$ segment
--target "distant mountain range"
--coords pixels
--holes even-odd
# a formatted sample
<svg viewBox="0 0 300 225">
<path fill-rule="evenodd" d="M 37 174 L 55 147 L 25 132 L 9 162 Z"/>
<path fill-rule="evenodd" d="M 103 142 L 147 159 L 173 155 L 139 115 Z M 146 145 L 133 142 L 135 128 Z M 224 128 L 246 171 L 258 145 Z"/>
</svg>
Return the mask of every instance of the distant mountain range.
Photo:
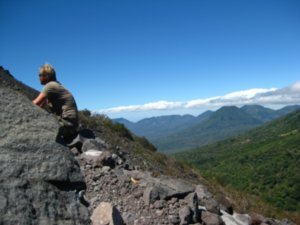
<svg viewBox="0 0 300 225">
<path fill-rule="evenodd" d="M 208 111 L 196 117 L 191 115 L 182 115 L 184 116 L 176 115 L 162 116 L 156 117 L 146 118 L 139 121 L 135 123 L 130 121 L 123 118 L 115 119 L 113 121 L 124 124 L 126 127 L 136 134 L 147 137 L 150 140 L 160 138 L 163 136 L 167 136 L 173 134 L 173 133 L 190 127 L 208 118 L 213 112 L 212 111 Z"/>
<path fill-rule="evenodd" d="M 189 151 L 174 154 L 179 159 L 191 162 L 208 178 L 216 180 L 223 185 L 233 187 L 260 197 L 274 206 L 286 210 L 300 212 L 300 169 L 299 165 L 300 161 L 300 109 L 285 116 L 248 131 L 242 135 Z M 290 107 L 276 112 L 280 114 L 295 107 Z M 263 114 L 259 113 L 260 118 Z"/>
<path fill-rule="evenodd" d="M 186 115 L 175 115 L 155 117 L 143 119 L 135 123 L 122 118 L 113 120 L 115 122 L 122 123 L 130 130 L 137 135 L 144 136 L 148 139 L 162 152 L 169 153 L 181 151 L 210 144 L 233 136 L 272 120 L 280 117 L 300 108 L 299 105 L 288 106 L 278 110 L 271 109 L 258 105 L 246 105 L 240 108 L 233 106 L 225 106 L 214 112 L 212 111 L 207 111 L 198 116 Z"/>
</svg>

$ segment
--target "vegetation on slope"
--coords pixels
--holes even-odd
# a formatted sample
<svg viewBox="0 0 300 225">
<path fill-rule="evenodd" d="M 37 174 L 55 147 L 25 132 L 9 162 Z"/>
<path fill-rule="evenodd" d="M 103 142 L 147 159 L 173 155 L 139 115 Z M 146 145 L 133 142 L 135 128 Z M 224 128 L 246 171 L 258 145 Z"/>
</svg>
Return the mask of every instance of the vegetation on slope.
<svg viewBox="0 0 300 225">
<path fill-rule="evenodd" d="M 80 121 L 83 128 L 88 128 L 92 130 L 107 143 L 115 148 L 118 148 L 128 152 L 131 152 L 136 164 L 140 166 L 140 168 L 151 171 L 155 175 L 168 175 L 176 177 L 189 178 L 195 182 L 199 182 L 200 175 L 194 171 L 189 167 L 187 165 L 156 151 L 156 149 L 147 139 L 143 137 L 139 137 L 130 132 L 123 124 L 115 123 L 105 115 L 100 115 L 98 114 L 92 115 L 89 110 L 81 110 L 79 114 Z"/>
<path fill-rule="evenodd" d="M 299 110 L 285 117 L 264 125 L 238 137 L 182 153 L 176 154 L 176 157 L 193 163 L 201 172 L 205 177 L 209 177 L 215 179 L 219 183 L 228 187 L 233 187 L 239 190 L 242 190 L 261 198 L 278 208 L 290 211 L 296 211 L 300 212 L 300 144 L 300 110 Z"/>
</svg>

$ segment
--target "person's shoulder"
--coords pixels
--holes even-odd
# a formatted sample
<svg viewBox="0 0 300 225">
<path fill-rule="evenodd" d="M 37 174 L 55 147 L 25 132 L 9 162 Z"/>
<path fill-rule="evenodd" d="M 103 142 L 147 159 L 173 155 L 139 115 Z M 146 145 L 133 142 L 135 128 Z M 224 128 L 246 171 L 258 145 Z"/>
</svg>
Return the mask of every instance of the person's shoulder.
<svg viewBox="0 0 300 225">
<path fill-rule="evenodd" d="M 55 86 L 59 86 L 61 85 L 57 82 L 55 81 L 51 81 L 49 82 L 44 86 L 50 86 L 48 87 Z"/>
<path fill-rule="evenodd" d="M 52 81 L 48 82 L 48 83 L 44 85 L 44 87 L 42 91 L 43 93 L 47 93 L 51 91 L 51 90 L 55 90 L 61 87 L 58 86 L 60 86 L 59 83 L 58 83 L 54 81 Z"/>
</svg>

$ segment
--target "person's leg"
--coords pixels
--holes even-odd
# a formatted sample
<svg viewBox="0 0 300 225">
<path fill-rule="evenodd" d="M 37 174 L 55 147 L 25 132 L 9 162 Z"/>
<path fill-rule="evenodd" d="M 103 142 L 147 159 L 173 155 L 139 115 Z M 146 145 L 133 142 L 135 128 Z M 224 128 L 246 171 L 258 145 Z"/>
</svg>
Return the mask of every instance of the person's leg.
<svg viewBox="0 0 300 225">
<path fill-rule="evenodd" d="M 78 132 L 78 127 L 77 122 L 73 121 L 70 119 L 63 118 L 59 118 L 58 122 L 59 122 L 60 127 L 58 132 L 58 136 L 62 138 L 64 141 L 69 142 L 71 141 L 77 136 Z"/>
</svg>

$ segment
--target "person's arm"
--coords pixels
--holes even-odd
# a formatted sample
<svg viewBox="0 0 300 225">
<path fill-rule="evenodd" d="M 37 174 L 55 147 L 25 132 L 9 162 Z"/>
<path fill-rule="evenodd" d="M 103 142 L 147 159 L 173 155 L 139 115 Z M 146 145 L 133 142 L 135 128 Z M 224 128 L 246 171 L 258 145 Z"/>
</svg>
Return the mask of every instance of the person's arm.
<svg viewBox="0 0 300 225">
<path fill-rule="evenodd" d="M 47 97 L 42 91 L 37 98 L 32 101 L 32 103 L 41 107 L 42 108 L 44 108 L 47 103 Z"/>
</svg>

